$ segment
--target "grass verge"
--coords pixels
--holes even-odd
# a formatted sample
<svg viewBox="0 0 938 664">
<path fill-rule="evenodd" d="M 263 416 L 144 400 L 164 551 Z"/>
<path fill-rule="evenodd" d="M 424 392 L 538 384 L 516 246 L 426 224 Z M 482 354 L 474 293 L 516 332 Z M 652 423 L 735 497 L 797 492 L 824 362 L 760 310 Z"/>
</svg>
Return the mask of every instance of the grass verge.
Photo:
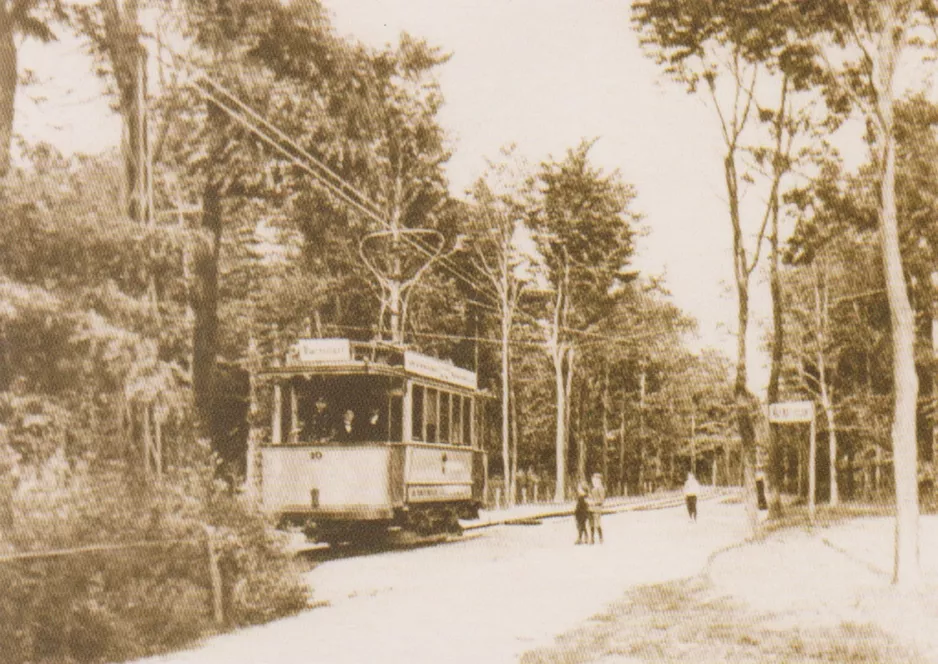
<svg viewBox="0 0 938 664">
<path fill-rule="evenodd" d="M 841 662 L 925 661 L 917 654 L 903 647 L 874 624 L 842 623 L 835 627 L 779 627 L 775 615 L 756 613 L 729 597 L 720 595 L 703 576 L 692 579 L 637 588 L 587 623 L 559 637 L 554 644 L 528 652 L 521 659 L 522 664 L 576 664 L 590 662 Z"/>
</svg>

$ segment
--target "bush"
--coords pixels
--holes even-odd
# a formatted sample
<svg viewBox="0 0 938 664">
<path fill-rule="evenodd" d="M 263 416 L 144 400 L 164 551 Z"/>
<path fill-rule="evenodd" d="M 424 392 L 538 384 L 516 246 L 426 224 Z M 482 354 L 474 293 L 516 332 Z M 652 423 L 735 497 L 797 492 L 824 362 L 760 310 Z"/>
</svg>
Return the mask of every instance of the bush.
<svg viewBox="0 0 938 664">
<path fill-rule="evenodd" d="M 59 550 L 103 544 L 127 545 L 122 548 L 0 562 L 0 661 L 71 664 L 124 660 L 182 646 L 216 630 L 206 532 L 212 532 L 223 582 L 225 627 L 266 621 L 296 612 L 307 606 L 308 592 L 296 566 L 283 548 L 283 541 L 260 514 L 254 512 L 214 480 L 210 463 L 196 469 L 176 473 L 158 486 L 117 469 L 46 468 L 20 483 L 13 500 L 14 526 L 0 541 L 0 553 Z"/>
</svg>

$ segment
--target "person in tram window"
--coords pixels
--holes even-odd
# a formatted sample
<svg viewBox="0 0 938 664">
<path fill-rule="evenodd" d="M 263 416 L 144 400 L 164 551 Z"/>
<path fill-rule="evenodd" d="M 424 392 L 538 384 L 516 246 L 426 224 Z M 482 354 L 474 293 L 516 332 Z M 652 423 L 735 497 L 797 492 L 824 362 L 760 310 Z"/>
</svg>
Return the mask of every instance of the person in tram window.
<svg viewBox="0 0 938 664">
<path fill-rule="evenodd" d="M 355 421 L 355 415 L 354 410 L 348 409 L 344 412 L 342 424 L 339 426 L 336 439 L 343 442 L 350 442 L 357 439 L 358 430 Z"/>
<path fill-rule="evenodd" d="M 370 409 L 368 419 L 365 428 L 365 436 L 368 441 L 378 441 L 383 440 L 387 437 L 380 418 L 380 409 L 376 407 Z"/>
<path fill-rule="evenodd" d="M 307 426 L 311 440 L 319 442 L 331 441 L 336 436 L 336 431 L 331 422 L 331 415 L 328 403 L 323 395 L 319 395 L 316 400 L 313 413 Z"/>
</svg>

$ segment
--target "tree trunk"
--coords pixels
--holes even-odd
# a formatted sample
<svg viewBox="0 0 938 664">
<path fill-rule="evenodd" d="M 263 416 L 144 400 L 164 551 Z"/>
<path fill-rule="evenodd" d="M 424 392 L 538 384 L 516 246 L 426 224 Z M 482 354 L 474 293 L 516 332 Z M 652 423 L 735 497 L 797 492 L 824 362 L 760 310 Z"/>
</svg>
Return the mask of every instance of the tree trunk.
<svg viewBox="0 0 938 664">
<path fill-rule="evenodd" d="M 510 390 L 511 428 L 512 449 L 511 456 L 511 470 L 510 489 L 513 496 L 516 494 L 517 488 L 518 464 L 518 442 L 520 437 L 518 416 L 516 391 L 514 385 L 509 382 Z"/>
<path fill-rule="evenodd" d="M 781 279 L 779 264 L 778 218 L 778 203 L 777 198 L 773 201 L 772 220 L 772 229 L 770 237 L 770 286 L 773 316 L 773 337 L 770 375 L 767 390 L 767 400 L 769 404 L 779 402 L 779 385 L 784 352 L 784 327 Z M 780 432 L 777 426 L 769 423 L 769 463 L 770 513 L 773 519 L 782 516 L 781 488 L 784 481 L 784 471 Z"/>
<path fill-rule="evenodd" d="M 638 461 L 638 472 L 639 494 L 644 494 L 646 490 L 645 482 L 646 480 L 645 460 L 646 462 L 644 415 L 646 388 L 646 370 L 644 365 L 641 370 L 639 385 L 639 435 L 637 455 Z"/>
<path fill-rule="evenodd" d="M 770 289 L 772 302 L 773 328 L 771 365 L 767 396 L 768 404 L 779 402 L 779 384 L 784 352 L 784 324 L 783 299 L 779 261 L 779 201 L 778 184 L 783 174 L 788 168 L 787 164 L 782 158 L 783 135 L 787 116 L 786 103 L 788 88 L 788 78 L 783 76 L 781 99 L 775 123 L 775 153 L 773 163 L 773 174 L 775 179 L 769 204 L 771 227 L 769 238 L 770 244 Z M 769 423 L 769 467 L 770 513 L 773 518 L 779 518 L 782 512 L 781 493 L 781 486 L 783 482 L 783 465 L 780 447 L 781 441 L 777 427 Z"/>
<path fill-rule="evenodd" d="M 13 21 L 5 1 L 0 7 L 0 178 L 5 177 L 10 170 L 10 157 L 15 109 L 14 105 L 18 81 L 17 62 L 17 51 Z"/>
<path fill-rule="evenodd" d="M 566 497 L 565 475 L 566 471 L 566 407 L 565 384 L 563 370 L 563 360 L 565 353 L 564 348 L 557 348 L 553 354 L 554 362 L 556 398 L 556 436 L 555 441 L 556 463 L 555 493 L 554 498 L 555 502 L 563 502 Z"/>
<path fill-rule="evenodd" d="M 751 399 L 748 388 L 747 360 L 746 356 L 749 315 L 749 273 L 740 219 L 736 166 L 734 157 L 735 147 L 731 147 L 724 162 L 731 220 L 733 231 L 734 273 L 738 299 L 738 318 L 736 372 L 734 391 L 736 414 L 740 437 L 740 461 L 742 468 L 743 500 L 746 512 L 750 535 L 756 536 L 758 527 L 758 507 L 756 501 L 756 448 L 755 433 L 750 413 Z"/>
<path fill-rule="evenodd" d="M 833 506 L 837 505 L 839 501 L 836 464 L 837 456 L 837 445 L 835 421 L 831 390 L 828 386 L 825 351 L 827 344 L 827 333 L 829 325 L 828 303 L 829 297 L 829 291 L 825 282 L 823 297 L 821 291 L 821 282 L 822 276 L 819 265 L 815 263 L 816 278 L 814 288 L 817 335 L 816 333 L 817 355 L 816 360 L 818 371 L 821 404 L 828 424 L 830 489 L 829 505 Z"/>
<path fill-rule="evenodd" d="M 839 492 L 837 462 L 837 440 L 833 408 L 827 403 L 821 403 L 825 413 L 828 425 L 829 458 L 830 470 L 830 490 L 829 505 L 834 506 L 839 505 Z"/>
<path fill-rule="evenodd" d="M 914 315 L 909 301 L 900 248 L 895 192 L 896 164 L 896 146 L 894 127 L 895 72 L 905 37 L 908 8 L 898 17 L 898 2 L 894 0 L 883 9 L 884 24 L 875 61 L 873 74 L 879 124 L 878 141 L 880 145 L 881 175 L 879 223 L 893 344 L 893 378 L 895 395 L 892 434 L 896 503 L 894 583 L 906 587 L 918 586 L 921 580 L 919 560 L 916 414 L 918 383 L 914 359 Z"/>
<path fill-rule="evenodd" d="M 604 371 L 603 395 L 602 400 L 602 461 L 601 465 L 603 476 L 603 481 L 608 485 L 610 481 L 608 469 L 608 445 L 609 407 L 610 403 L 609 388 L 609 370 L 607 364 Z"/>
<path fill-rule="evenodd" d="M 123 125 L 122 149 L 124 166 L 124 185 L 125 207 L 131 218 L 140 221 L 144 220 L 145 189 L 142 183 L 142 175 L 146 168 L 144 156 L 146 131 L 142 110 L 140 106 L 145 90 L 145 68 L 141 65 L 146 52 L 140 41 L 141 28 L 139 23 L 138 0 L 99 0 L 103 26 L 103 41 L 101 45 L 110 63 L 118 93 L 119 107 Z"/>
<path fill-rule="evenodd" d="M 202 254 L 197 261 L 195 273 L 196 283 L 193 306 L 195 317 L 193 345 L 193 389 L 200 436 L 207 438 L 212 437 L 211 418 L 215 389 L 218 334 L 218 282 L 222 232 L 221 194 L 217 183 L 209 181 L 203 191 L 202 227 L 210 236 L 212 241 L 211 250 Z"/>
<path fill-rule="evenodd" d="M 565 426 L 567 445 L 567 449 L 572 436 L 573 428 L 571 425 L 573 410 L 573 399 L 572 394 L 574 367 L 574 348 L 567 348 L 567 355 L 565 379 L 566 383 L 565 387 L 566 403 L 565 415 L 566 419 Z M 585 457 L 582 443 L 577 437 L 577 481 L 580 482 L 584 481 L 585 467 Z"/>
<path fill-rule="evenodd" d="M 623 388 L 620 401 L 621 401 L 619 436 L 619 470 L 620 492 L 623 497 L 628 495 L 627 475 L 625 462 L 626 456 L 625 422 L 626 404 L 625 392 Z"/>
<path fill-rule="evenodd" d="M 509 345 L 510 323 L 508 316 L 507 290 L 502 291 L 501 340 L 501 381 L 502 395 L 501 404 L 502 416 L 501 431 L 502 443 L 503 475 L 507 494 L 509 507 L 513 506 L 515 501 L 514 490 L 511 481 L 510 445 L 509 398 Z"/>
</svg>

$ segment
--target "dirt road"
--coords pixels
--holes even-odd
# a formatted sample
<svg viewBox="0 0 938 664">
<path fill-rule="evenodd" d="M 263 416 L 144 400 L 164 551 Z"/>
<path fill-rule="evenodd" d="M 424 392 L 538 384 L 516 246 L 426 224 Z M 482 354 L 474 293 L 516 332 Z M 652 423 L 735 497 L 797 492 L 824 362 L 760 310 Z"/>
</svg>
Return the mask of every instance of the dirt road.
<svg viewBox="0 0 938 664">
<path fill-rule="evenodd" d="M 742 539 L 744 518 L 740 506 L 704 502 L 699 523 L 691 524 L 682 508 L 604 516 L 606 542 L 601 546 L 574 546 L 575 529 L 571 519 L 546 520 L 542 525 L 497 526 L 459 541 L 439 546 L 327 561 L 308 574 L 315 601 L 329 603 L 288 619 L 215 638 L 192 651 L 146 660 L 152 664 L 228 663 L 233 664 L 268 662 L 280 664 L 391 662 L 515 662 L 523 652 L 552 641 L 554 636 L 588 619 L 633 586 L 689 577 L 701 569 L 712 552 Z"/>
</svg>

